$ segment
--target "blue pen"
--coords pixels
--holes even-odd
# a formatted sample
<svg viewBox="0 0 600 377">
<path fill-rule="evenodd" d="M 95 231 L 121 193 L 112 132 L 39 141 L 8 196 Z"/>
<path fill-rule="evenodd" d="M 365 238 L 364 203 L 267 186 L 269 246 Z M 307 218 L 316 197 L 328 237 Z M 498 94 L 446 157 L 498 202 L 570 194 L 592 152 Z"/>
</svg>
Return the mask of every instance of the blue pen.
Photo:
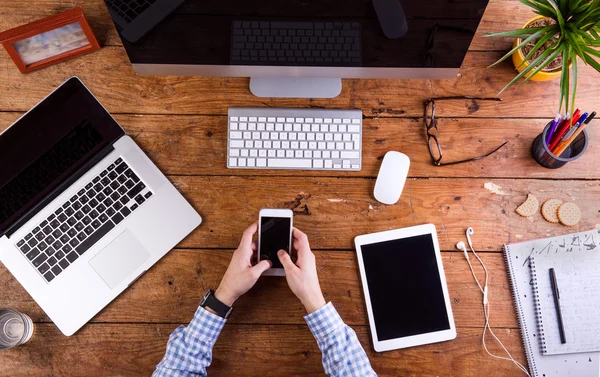
<svg viewBox="0 0 600 377">
<path fill-rule="evenodd" d="M 563 116 L 559 114 L 558 114 L 555 118 L 551 125 L 551 127 L 547 135 L 547 137 L 546 144 L 549 145 L 550 143 L 551 138 L 554 133 L 555 132 L 558 125 L 563 118 Z"/>
<path fill-rule="evenodd" d="M 586 120 L 588 118 L 589 114 L 585 111 L 580 117 L 577 122 L 572 128 L 573 129 L 569 130 L 562 140 L 565 141 L 569 139 Z"/>
</svg>

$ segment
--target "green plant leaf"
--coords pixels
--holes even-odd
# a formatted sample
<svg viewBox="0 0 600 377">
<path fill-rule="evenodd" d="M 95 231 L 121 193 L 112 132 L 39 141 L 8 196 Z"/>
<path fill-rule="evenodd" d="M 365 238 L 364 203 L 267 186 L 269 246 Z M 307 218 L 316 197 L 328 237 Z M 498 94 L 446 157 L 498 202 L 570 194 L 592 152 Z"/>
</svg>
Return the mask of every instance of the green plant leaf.
<svg viewBox="0 0 600 377">
<path fill-rule="evenodd" d="M 541 38 L 539 40 L 534 46 L 530 52 L 525 56 L 523 62 L 516 68 L 519 68 L 524 64 L 534 55 L 536 51 L 540 49 L 540 47 L 546 43 L 549 39 L 553 37 L 554 36 L 550 33 L 547 34 Z"/>
<path fill-rule="evenodd" d="M 539 57 L 535 59 L 522 71 L 505 86 L 498 94 L 498 96 L 511 86 L 520 79 L 526 75 L 536 67 L 550 55 L 554 53 L 554 54 L 558 55 L 560 50 L 553 51 L 549 50 L 545 50 Z"/>
<path fill-rule="evenodd" d="M 541 27 L 537 27 L 539 28 L 535 28 L 519 29 L 505 32 L 493 33 L 485 33 L 487 38 L 488 37 L 512 37 L 519 38 L 531 36 L 534 33 L 543 29 L 545 29 Z"/>
<path fill-rule="evenodd" d="M 568 63 L 564 63 L 568 61 L 568 47 L 563 47 L 563 62 L 561 75 L 560 90 L 560 96 L 558 113 L 560 113 L 562 108 L 563 103 L 569 98 L 564 96 L 564 87 L 568 88 L 569 76 Z"/>
<path fill-rule="evenodd" d="M 532 77 L 543 69 L 558 56 L 561 52 L 561 50 L 554 50 L 543 62 L 536 66 L 535 70 L 530 74 L 526 77 L 520 85 L 522 85 L 531 79 Z M 549 51 L 551 50 L 547 50 L 545 51 Z"/>
<path fill-rule="evenodd" d="M 521 42 L 521 43 L 511 50 L 497 61 L 488 67 L 489 68 L 494 66 L 500 63 L 505 60 L 513 54 L 513 53 L 521 48 L 531 41 L 539 37 L 543 34 L 543 30 L 549 27 L 546 27 L 541 30 L 535 33 Z"/>
<path fill-rule="evenodd" d="M 538 14 L 542 15 L 543 16 L 553 18 L 555 17 L 555 13 L 552 7 L 532 1 L 528 0 L 520 0 L 520 2 L 536 10 Z"/>
<path fill-rule="evenodd" d="M 594 60 L 591 56 L 587 55 L 587 63 L 593 67 L 594 69 L 600 73 L 600 63 Z"/>
<path fill-rule="evenodd" d="M 556 18 L 555 18 L 559 25 L 562 32 L 564 33 L 565 29 L 565 21 L 561 12 L 558 8 L 558 6 L 552 1 L 550 1 L 551 6 L 555 9 L 555 14 Z"/>
<path fill-rule="evenodd" d="M 575 52 L 579 55 L 583 57 L 584 55 L 583 49 L 581 47 L 581 43 L 578 43 L 574 37 L 571 33 L 565 33 L 566 35 L 567 40 L 571 43 L 570 44 L 575 51 L 572 53 L 576 53 Z"/>
<path fill-rule="evenodd" d="M 572 73 L 572 78 L 571 83 L 572 81 L 571 90 L 571 119 L 573 119 L 573 114 L 575 107 L 575 102 L 577 83 L 577 56 L 573 51 L 571 55 Z"/>
</svg>

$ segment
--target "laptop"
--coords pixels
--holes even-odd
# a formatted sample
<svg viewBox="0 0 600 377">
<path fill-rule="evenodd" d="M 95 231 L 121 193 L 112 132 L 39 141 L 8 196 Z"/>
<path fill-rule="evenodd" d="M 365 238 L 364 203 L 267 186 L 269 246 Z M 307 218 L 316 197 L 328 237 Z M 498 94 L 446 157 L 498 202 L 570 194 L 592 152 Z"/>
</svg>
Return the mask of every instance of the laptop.
<svg viewBox="0 0 600 377">
<path fill-rule="evenodd" d="M 71 77 L 0 135 L 0 260 L 66 336 L 72 335 L 168 252 L 201 223 L 201 217 L 124 131 L 77 77 Z"/>
<path fill-rule="evenodd" d="M 140 39 L 171 13 L 177 9 L 186 0 L 104 0 L 108 10 L 122 37 L 126 40 L 133 43 Z"/>
</svg>

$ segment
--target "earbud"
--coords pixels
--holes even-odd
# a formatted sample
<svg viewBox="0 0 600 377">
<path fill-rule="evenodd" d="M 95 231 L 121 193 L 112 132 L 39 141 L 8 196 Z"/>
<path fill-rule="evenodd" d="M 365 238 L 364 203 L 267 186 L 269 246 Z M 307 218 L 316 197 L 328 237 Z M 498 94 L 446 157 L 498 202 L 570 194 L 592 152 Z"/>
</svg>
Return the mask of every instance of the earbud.
<svg viewBox="0 0 600 377">
<path fill-rule="evenodd" d="M 456 248 L 464 252 L 464 255 L 467 260 L 469 260 L 469 256 L 466 247 L 466 246 L 463 241 L 456 243 Z"/>
<path fill-rule="evenodd" d="M 466 232 L 466 237 L 469 245 L 472 251 L 473 249 L 474 251 L 473 245 L 471 239 L 471 237 L 474 233 L 474 231 L 472 227 L 469 227 Z"/>
</svg>

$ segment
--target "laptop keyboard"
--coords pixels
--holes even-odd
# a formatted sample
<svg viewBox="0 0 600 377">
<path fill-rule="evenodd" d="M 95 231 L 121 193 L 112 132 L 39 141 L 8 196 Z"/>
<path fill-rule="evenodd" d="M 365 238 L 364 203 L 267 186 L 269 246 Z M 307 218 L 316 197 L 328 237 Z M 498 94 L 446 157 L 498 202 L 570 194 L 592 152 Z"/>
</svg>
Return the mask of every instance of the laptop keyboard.
<svg viewBox="0 0 600 377">
<path fill-rule="evenodd" d="M 127 164 L 119 157 L 110 165 L 43 221 L 24 237 L 16 243 L 17 247 L 46 280 L 50 282 L 96 243 L 105 235 L 128 216 L 153 195 L 153 194 Z"/>
<path fill-rule="evenodd" d="M 139 15 L 151 6 L 156 0 L 105 0 L 106 4 L 114 11 L 121 16 L 125 20 L 130 23 Z"/>
</svg>

